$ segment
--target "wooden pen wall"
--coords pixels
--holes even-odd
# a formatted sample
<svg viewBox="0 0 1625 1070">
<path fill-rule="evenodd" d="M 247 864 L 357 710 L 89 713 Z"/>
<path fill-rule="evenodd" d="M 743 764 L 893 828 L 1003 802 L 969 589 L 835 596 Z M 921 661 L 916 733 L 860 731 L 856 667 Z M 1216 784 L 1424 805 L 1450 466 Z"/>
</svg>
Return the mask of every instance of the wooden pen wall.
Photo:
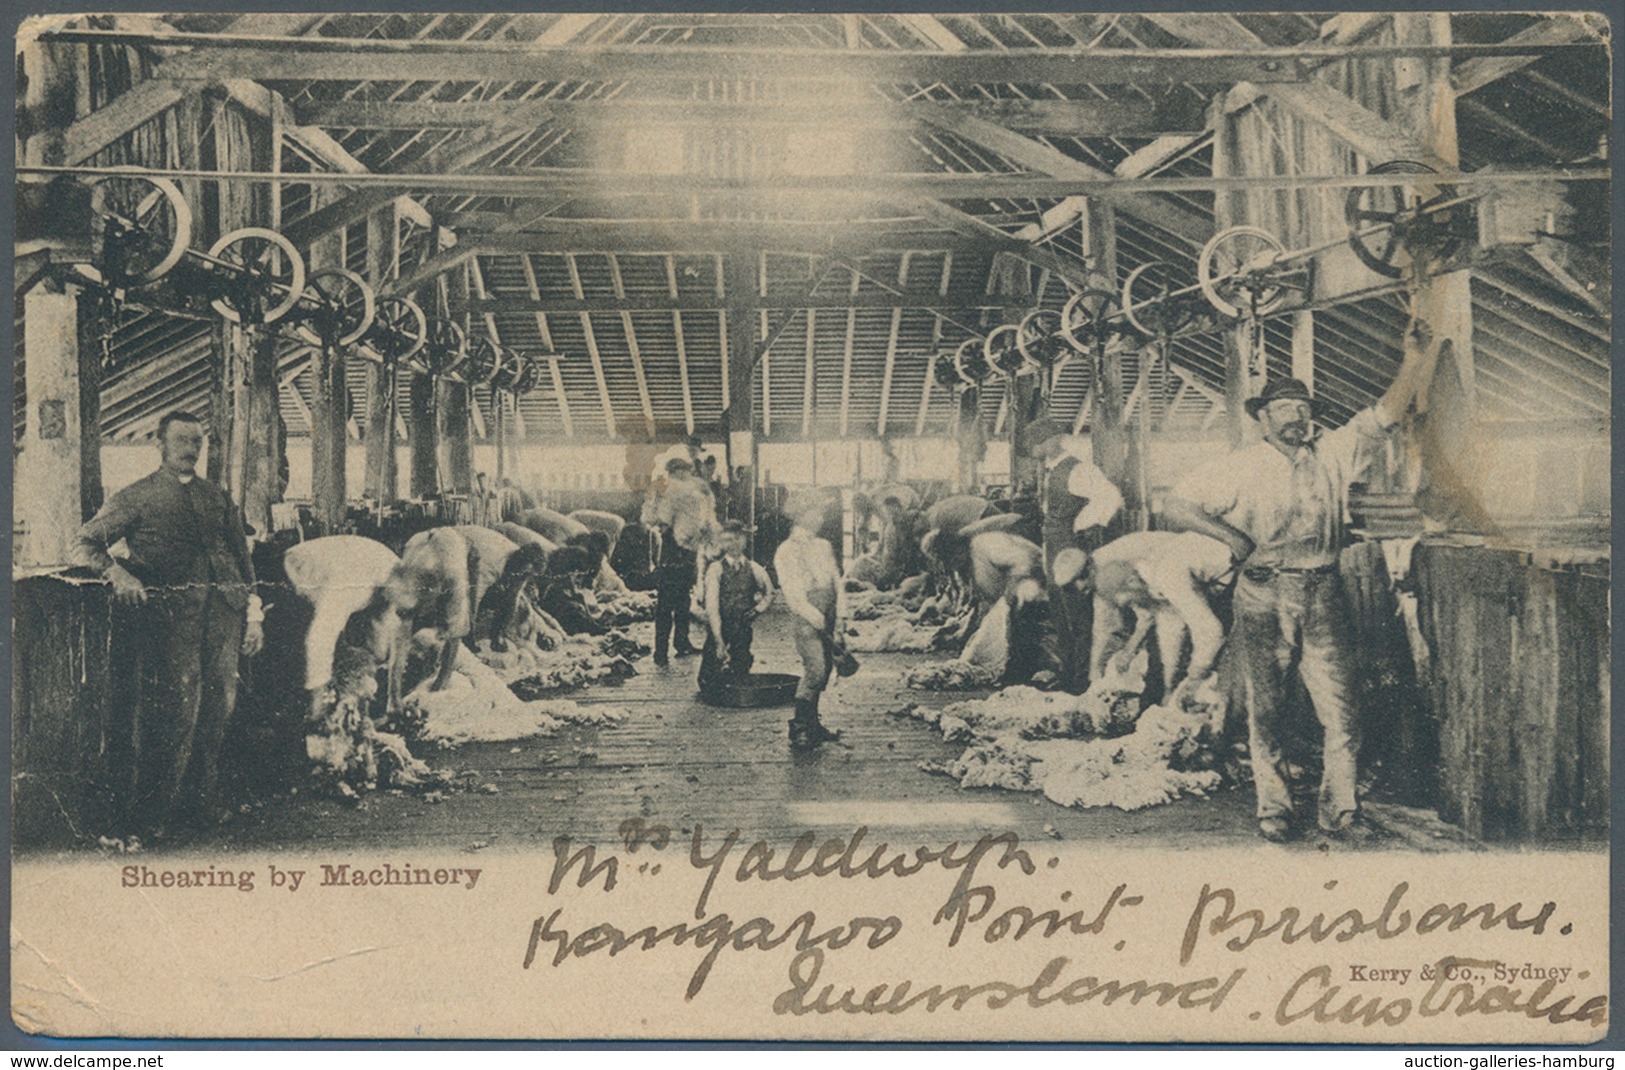
<svg viewBox="0 0 1625 1070">
<path fill-rule="evenodd" d="M 115 771 L 131 769 L 131 730 L 128 709 L 116 700 L 116 681 L 124 677 L 113 666 L 112 608 L 106 584 L 43 576 L 20 578 L 13 584 L 13 840 L 18 847 L 63 846 L 111 833 L 118 790 Z"/>
<path fill-rule="evenodd" d="M 1438 728 L 1440 815 L 1481 839 L 1551 841 L 1607 828 L 1609 797 L 1609 583 L 1606 565 L 1577 568 L 1544 567 L 1518 551 L 1425 545 L 1415 551 L 1421 630 L 1431 654 L 1431 669 L 1421 674 L 1429 687 Z"/>
</svg>

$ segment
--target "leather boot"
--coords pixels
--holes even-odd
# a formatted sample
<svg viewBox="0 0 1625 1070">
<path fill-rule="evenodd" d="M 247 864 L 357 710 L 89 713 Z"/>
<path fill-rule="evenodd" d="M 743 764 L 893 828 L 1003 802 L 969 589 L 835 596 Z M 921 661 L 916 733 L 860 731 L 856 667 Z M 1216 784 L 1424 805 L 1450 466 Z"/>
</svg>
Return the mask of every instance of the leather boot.
<svg viewBox="0 0 1625 1070">
<path fill-rule="evenodd" d="M 840 739 L 840 733 L 829 729 L 820 722 L 818 711 L 819 697 L 796 698 L 794 719 L 789 722 L 790 737 L 793 745 L 802 746 L 811 746 Z"/>
</svg>

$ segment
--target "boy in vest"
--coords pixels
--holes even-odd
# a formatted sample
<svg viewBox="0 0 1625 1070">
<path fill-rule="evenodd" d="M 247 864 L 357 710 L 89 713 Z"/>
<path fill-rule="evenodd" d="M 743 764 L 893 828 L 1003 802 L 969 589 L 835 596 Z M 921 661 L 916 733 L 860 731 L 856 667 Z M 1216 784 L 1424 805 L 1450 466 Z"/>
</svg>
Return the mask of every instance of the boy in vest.
<svg viewBox="0 0 1625 1070">
<path fill-rule="evenodd" d="M 704 602 L 709 628 L 699 672 L 699 685 L 702 691 L 708 690 L 723 678 L 746 676 L 753 665 L 753 621 L 773 603 L 773 588 L 766 569 L 746 556 L 746 528 L 740 521 L 729 521 L 723 525 L 717 544 L 718 556 L 709 564 L 704 579 Z"/>
</svg>

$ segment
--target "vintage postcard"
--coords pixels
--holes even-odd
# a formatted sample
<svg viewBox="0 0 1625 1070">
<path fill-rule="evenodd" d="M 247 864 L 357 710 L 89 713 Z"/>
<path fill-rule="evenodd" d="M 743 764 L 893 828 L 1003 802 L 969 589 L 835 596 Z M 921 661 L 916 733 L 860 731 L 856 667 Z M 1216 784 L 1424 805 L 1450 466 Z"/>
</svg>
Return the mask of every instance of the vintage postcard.
<svg viewBox="0 0 1625 1070">
<path fill-rule="evenodd" d="M 55 1037 L 918 1040 L 1591 1045 L 1609 1029 L 1612 47 L 1607 19 L 1568 12 L 1210 12 L 78 14 L 29 18 L 16 27 L 11 1016 L 23 1031 Z"/>
</svg>

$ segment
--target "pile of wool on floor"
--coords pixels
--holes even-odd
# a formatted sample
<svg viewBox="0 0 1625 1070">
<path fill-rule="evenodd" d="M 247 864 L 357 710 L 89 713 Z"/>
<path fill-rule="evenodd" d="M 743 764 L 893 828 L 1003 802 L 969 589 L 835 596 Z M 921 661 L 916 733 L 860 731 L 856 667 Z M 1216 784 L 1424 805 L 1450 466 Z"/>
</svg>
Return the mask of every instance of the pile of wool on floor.
<svg viewBox="0 0 1625 1070">
<path fill-rule="evenodd" d="M 883 591 L 870 588 L 849 591 L 848 598 L 847 648 L 855 652 L 895 652 L 922 653 L 944 649 L 952 641 L 954 621 L 944 619 L 939 600 L 923 600 L 917 592 L 906 595 L 900 591 Z"/>
<path fill-rule="evenodd" d="M 650 647 L 639 638 L 622 631 L 613 631 L 601 637 L 578 635 L 565 637 L 552 649 L 544 649 L 533 641 L 509 639 L 502 650 L 496 650 L 488 640 L 478 643 L 478 659 L 491 669 L 521 697 L 528 699 L 577 689 L 591 683 L 621 679 L 637 674 L 632 661 L 649 653 Z"/>
<path fill-rule="evenodd" d="M 849 650 L 861 653 L 893 652 L 924 653 L 940 649 L 939 627 L 915 624 L 907 615 L 897 614 L 874 619 L 854 620 L 846 628 L 846 644 Z"/>
<path fill-rule="evenodd" d="M 997 673 L 987 668 L 961 659 L 952 659 L 927 663 L 910 668 L 904 680 L 908 688 L 916 690 L 945 691 L 966 691 L 983 690 L 993 687 L 997 681 Z"/>
<path fill-rule="evenodd" d="M 410 740 L 446 747 L 472 742 L 497 742 L 551 734 L 567 722 L 607 724 L 622 721 L 629 715 L 625 709 L 600 705 L 582 705 L 566 699 L 526 700 L 517 696 L 501 675 L 465 648 L 459 650 L 452 677 L 444 689 L 433 692 L 421 687 L 405 698 L 403 717 L 411 727 Z"/>
<path fill-rule="evenodd" d="M 1075 808 L 1113 807 L 1130 811 L 1168 802 L 1185 795 L 1204 795 L 1221 784 L 1216 746 L 1223 715 L 1222 699 L 1210 684 L 1187 710 L 1154 705 L 1135 717 L 1144 677 L 1132 672 L 1119 675 L 1111 672 L 1084 696 L 1041 692 L 1029 687 L 1010 687 L 982 700 L 955 703 L 934 711 L 915 705 L 895 712 L 930 722 L 949 742 L 966 742 L 966 749 L 955 761 L 925 767 L 954 777 L 965 787 L 1041 792 L 1057 804 Z"/>
<path fill-rule="evenodd" d="M 595 619 L 602 625 L 612 628 L 624 628 L 633 624 L 653 621 L 656 595 L 653 591 L 626 591 L 595 592 L 596 604 L 592 611 Z"/>
<path fill-rule="evenodd" d="M 910 670 L 905 679 L 906 687 L 917 690 L 948 691 L 979 690 L 993 687 L 1005 673 L 1009 647 L 1008 631 L 1009 619 L 1009 606 L 1001 601 L 993 606 L 973 635 L 966 641 L 958 657 L 946 661 L 925 663 Z M 940 631 L 946 642 L 969 622 L 960 618 L 951 626 L 946 626 Z"/>
</svg>

